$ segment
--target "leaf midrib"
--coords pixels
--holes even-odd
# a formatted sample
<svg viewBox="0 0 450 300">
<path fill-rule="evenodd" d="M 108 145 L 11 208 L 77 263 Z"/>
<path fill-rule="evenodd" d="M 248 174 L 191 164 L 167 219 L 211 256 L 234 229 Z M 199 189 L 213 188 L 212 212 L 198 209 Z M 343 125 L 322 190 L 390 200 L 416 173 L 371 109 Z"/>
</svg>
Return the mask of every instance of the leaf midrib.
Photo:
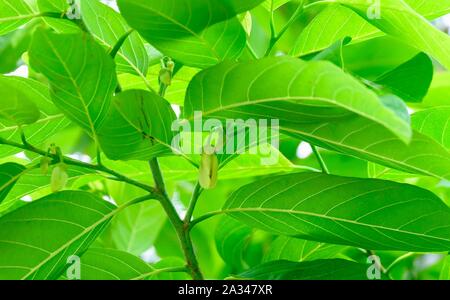
<svg viewBox="0 0 450 300">
<path fill-rule="evenodd" d="M 443 238 L 435 236 L 414 232 L 386 227 L 384 226 L 372 224 L 358 222 L 354 220 L 346 219 L 320 214 L 304 211 L 286 209 L 268 208 L 227 208 L 221 211 L 224 213 L 243 212 L 264 212 L 283 213 L 304 215 L 316 217 L 330 220 L 334 221 L 339 222 L 349 223 L 353 225 L 363 226 L 371 228 L 375 228 L 384 230 L 391 231 L 398 233 L 408 234 L 420 237 L 434 239 L 450 243 L 450 238 Z"/>
</svg>

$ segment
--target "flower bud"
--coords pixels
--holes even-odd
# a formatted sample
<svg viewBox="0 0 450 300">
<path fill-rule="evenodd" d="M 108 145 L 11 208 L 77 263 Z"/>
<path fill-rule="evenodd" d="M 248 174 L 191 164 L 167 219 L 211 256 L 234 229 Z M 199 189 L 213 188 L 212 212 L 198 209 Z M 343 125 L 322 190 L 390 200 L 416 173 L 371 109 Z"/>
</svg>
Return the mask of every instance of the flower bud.
<svg viewBox="0 0 450 300">
<path fill-rule="evenodd" d="M 164 68 L 160 70 L 159 79 L 160 83 L 166 86 L 170 86 L 172 82 L 172 72 L 169 70 L 165 68 Z"/>
<path fill-rule="evenodd" d="M 61 190 L 64 189 L 67 183 L 68 179 L 68 175 L 66 171 L 67 169 L 66 165 L 65 165 L 61 163 L 56 166 L 53 170 L 51 178 L 51 188 L 52 192 L 56 192 Z"/>
<path fill-rule="evenodd" d="M 211 154 L 203 153 L 201 159 L 199 171 L 199 183 L 202 188 L 207 189 L 211 189 L 215 187 L 217 183 L 218 175 L 218 170 L 219 166 L 218 159 L 215 153 Z"/>
<path fill-rule="evenodd" d="M 42 175 L 47 175 L 49 167 L 49 165 L 51 161 L 51 159 L 47 157 L 42 157 L 40 161 L 40 167 Z"/>
</svg>

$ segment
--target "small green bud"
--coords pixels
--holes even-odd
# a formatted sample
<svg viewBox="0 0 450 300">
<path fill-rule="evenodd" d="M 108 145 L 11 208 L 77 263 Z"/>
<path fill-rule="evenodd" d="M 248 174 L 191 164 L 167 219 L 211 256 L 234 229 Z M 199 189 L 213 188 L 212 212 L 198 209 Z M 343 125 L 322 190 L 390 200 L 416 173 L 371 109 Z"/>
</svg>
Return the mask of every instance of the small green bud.
<svg viewBox="0 0 450 300">
<path fill-rule="evenodd" d="M 49 167 L 49 165 L 51 161 L 51 159 L 47 157 L 42 157 L 40 161 L 40 167 L 42 175 L 47 175 Z"/>
<path fill-rule="evenodd" d="M 61 190 L 65 188 L 66 185 L 68 180 L 67 167 L 65 164 L 61 163 L 54 167 L 51 178 L 51 188 L 52 192 L 56 192 Z"/>
<path fill-rule="evenodd" d="M 216 186 L 218 177 L 218 168 L 219 166 L 218 159 L 215 153 L 211 154 L 203 153 L 201 159 L 199 171 L 199 183 L 202 188 L 207 189 L 212 189 Z"/>
<path fill-rule="evenodd" d="M 169 70 L 165 68 L 160 70 L 159 79 L 160 83 L 166 86 L 170 86 L 172 82 L 172 72 Z"/>
</svg>

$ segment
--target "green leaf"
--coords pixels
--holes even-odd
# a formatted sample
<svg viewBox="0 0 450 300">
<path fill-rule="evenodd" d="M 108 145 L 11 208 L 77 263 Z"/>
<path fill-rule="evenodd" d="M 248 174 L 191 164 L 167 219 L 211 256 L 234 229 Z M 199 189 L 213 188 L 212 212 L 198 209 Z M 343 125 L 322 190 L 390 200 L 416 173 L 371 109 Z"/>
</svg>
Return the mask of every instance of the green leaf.
<svg viewBox="0 0 450 300">
<path fill-rule="evenodd" d="M 23 175 L 26 170 L 26 168 L 22 165 L 14 163 L 7 163 L 0 165 L 0 204 L 4 200 L 13 187 L 16 183 L 22 174 Z"/>
<path fill-rule="evenodd" d="M 21 57 L 23 53 L 27 51 L 29 44 L 31 40 L 31 32 L 32 28 L 22 28 L 10 33 L 0 37 L 0 57 L 2 57 L 0 64 L 0 73 L 8 73 L 13 71 L 17 69 L 21 64 Z"/>
<path fill-rule="evenodd" d="M 414 128 L 421 133 L 430 137 L 445 147 L 445 148 L 450 149 L 450 106 L 442 106 L 444 107 L 433 108 L 422 111 L 417 112 L 412 115 L 412 123 Z"/>
<path fill-rule="evenodd" d="M 151 266 L 132 254 L 126 252 L 113 249 L 91 248 L 82 255 L 80 262 L 80 270 L 81 280 L 127 280 L 144 279 L 146 275 L 155 271 L 156 269 Z"/>
<path fill-rule="evenodd" d="M 135 160 L 146 160 L 161 155 L 171 153 L 171 143 L 173 135 L 171 128 L 172 123 L 176 118 L 175 114 L 167 101 L 155 94 L 141 90 L 130 90 L 121 93 L 115 96 L 111 108 L 103 125 L 99 130 L 99 138 L 101 146 L 105 153 L 110 159 Z"/>
<path fill-rule="evenodd" d="M 37 13 L 33 12 L 32 8 L 29 5 L 27 0 L 0 0 L 0 35 L 3 35 L 14 30 L 27 23 L 29 20 L 38 15 Z"/>
<path fill-rule="evenodd" d="M 450 100 L 448 96 L 450 93 L 450 72 L 442 72 L 435 74 L 429 90 L 421 105 L 426 107 L 430 107 L 446 105 L 450 105 Z"/>
<path fill-rule="evenodd" d="M 406 4 L 407 4 L 414 9 L 419 13 L 429 19 L 434 19 L 447 14 L 450 13 L 450 0 L 431 1 L 415 0 L 404 0 Z"/>
<path fill-rule="evenodd" d="M 161 206 L 156 202 L 145 202 L 134 205 L 125 209 L 115 216 L 110 225 L 105 231 L 106 238 L 111 241 L 111 245 L 107 244 L 108 247 L 113 247 L 120 250 L 128 252 L 135 255 L 141 255 L 153 245 L 161 229 L 167 218 Z M 112 198 L 120 205 L 134 199 L 145 195 L 145 193 L 139 189 L 133 188 L 123 183 L 112 182 L 108 184 L 108 190 Z"/>
<path fill-rule="evenodd" d="M 351 73 L 372 81 L 375 80 L 384 74 L 398 67 L 420 53 L 417 49 L 407 45 L 399 40 L 389 36 L 382 36 L 362 42 L 348 45 L 344 48 L 343 57 L 345 64 L 345 70 Z M 389 56 L 385 54 L 389 52 Z"/>
<path fill-rule="evenodd" d="M 186 0 L 173 0 L 163 2 L 152 0 L 119 0 L 118 4 L 123 15 L 132 28 L 136 29 L 147 41 L 161 52 L 186 65 L 195 67 L 204 68 L 211 66 L 225 59 L 234 59 L 238 57 L 246 44 L 246 35 L 239 21 L 232 17 L 238 13 L 247 10 L 262 1 L 247 1 L 244 5 L 241 1 L 198 0 L 194 1 Z"/>
<path fill-rule="evenodd" d="M 266 10 L 270 12 L 273 8 L 273 12 L 274 11 L 278 9 L 287 3 L 293 1 L 291 0 L 265 0 L 262 5 Z"/>
<path fill-rule="evenodd" d="M 67 191 L 54 194 L 24 206 L 0 218 L 0 250 L 2 254 L 0 258 L 0 278 L 7 279 L 57 279 L 66 267 L 67 259 L 73 255 L 81 255 L 94 240 L 107 224 L 117 210 L 114 206 L 92 194 L 84 192 Z"/>
<path fill-rule="evenodd" d="M 408 44 L 429 54 L 435 58 L 443 65 L 447 68 L 450 68 L 450 37 L 446 34 L 440 31 L 427 21 L 411 7 L 401 0 L 385 0 L 380 3 L 380 11 L 382 15 L 379 17 L 368 16 L 367 12 L 373 3 L 370 3 L 364 0 L 335 0 L 346 7 L 350 8 L 363 17 L 371 24 L 384 32 L 401 40 Z"/>
<path fill-rule="evenodd" d="M 363 13 L 360 15 L 349 8 L 335 4 L 331 4 L 320 12 L 306 27 L 301 33 L 296 41 L 290 53 L 295 56 L 301 56 L 322 50 L 330 46 L 337 41 L 342 39 L 348 36 L 352 37 L 352 41 L 355 43 L 363 41 L 383 35 L 383 33 L 364 19 L 363 17 L 367 15 L 367 8 L 365 8 Z M 433 19 L 446 14 L 450 11 L 450 0 L 437 1 L 405 0 L 405 2 L 423 16 L 429 19 Z M 377 3 L 365 2 L 361 0 L 365 6 Z M 381 8 L 382 15 L 384 9 Z M 340 2 L 338 0 L 333 2 Z"/>
<path fill-rule="evenodd" d="M 264 260 L 267 262 L 277 260 L 285 260 L 301 262 L 304 261 L 310 261 L 320 259 L 327 259 L 343 257 L 342 252 L 348 248 L 344 246 L 322 243 L 283 236 L 279 236 L 274 240 L 265 256 Z"/>
<path fill-rule="evenodd" d="M 13 83 L 7 78 L 0 76 L 0 119 L 6 120 L 6 125 L 22 125 L 35 123 L 40 118 L 40 113 L 29 93 L 23 91 L 17 88 L 17 85 Z"/>
<path fill-rule="evenodd" d="M 420 53 L 409 61 L 386 73 L 375 80 L 375 83 L 383 86 L 386 90 L 395 94 L 402 98 L 403 100 L 411 102 L 420 102 L 426 95 L 431 83 L 433 76 L 433 64 L 430 58 L 425 53 Z"/>
<path fill-rule="evenodd" d="M 409 124 L 411 123 L 410 117 L 406 103 L 400 98 L 395 95 L 391 94 L 386 94 L 381 96 L 380 95 L 380 99 L 384 106 L 385 106 L 395 113 L 398 116 L 402 119 Z"/>
<path fill-rule="evenodd" d="M 66 13 L 69 7 L 69 2 L 66 0 L 37 0 L 37 4 L 40 11 L 43 12 L 55 12 Z"/>
<path fill-rule="evenodd" d="M 106 5 L 96 0 L 80 0 L 80 7 L 83 20 L 92 35 L 102 44 L 110 50 L 112 50 L 121 37 L 128 33 L 131 29 L 121 15 Z M 149 60 L 148 55 L 142 40 L 136 32 L 130 34 L 118 52 L 116 60 L 118 71 L 128 73 L 134 74 L 145 77 L 148 68 Z"/>
<path fill-rule="evenodd" d="M 57 109 L 51 101 L 48 89 L 45 85 L 33 80 L 19 77 L 6 77 L 0 75 L 0 84 L 4 83 L 13 90 L 18 90 L 24 95 L 24 99 L 31 99 L 39 109 L 40 111 L 38 120 L 33 124 L 21 127 L 29 143 L 39 146 L 49 138 L 54 135 L 59 131 L 68 126 L 70 122 L 66 119 L 59 109 Z M 20 131 L 19 125 L 12 125 L 4 121 L 0 120 L 0 137 L 15 142 L 21 142 Z M 4 157 L 19 152 L 20 150 L 2 145 L 0 145 L 0 157 Z"/>
<path fill-rule="evenodd" d="M 234 269 L 240 270 L 245 268 L 246 264 L 243 257 L 245 248 L 250 240 L 253 229 L 244 224 L 237 221 L 232 218 L 224 217 L 216 228 L 215 237 L 216 246 L 219 253 L 225 262 Z"/>
<path fill-rule="evenodd" d="M 191 82 L 187 93 L 185 105 L 185 117 L 192 119 L 195 111 L 202 111 L 204 117 L 215 118 L 239 117 L 259 119 L 262 117 L 279 119 L 281 128 L 288 122 L 300 124 L 323 120 L 337 119 L 355 114 L 378 123 L 392 131 L 404 141 L 410 141 L 411 131 L 409 125 L 384 106 L 373 92 L 367 89 L 359 82 L 329 62 L 318 61 L 306 62 L 298 59 L 286 57 L 278 57 L 243 63 L 224 63 L 197 74 Z"/>
<path fill-rule="evenodd" d="M 172 104 L 181 105 L 181 107 L 184 103 L 186 91 L 190 81 L 200 70 L 196 68 L 187 67 L 183 67 L 172 77 L 172 83 L 165 93 L 164 98 Z M 149 85 L 155 90 L 159 90 L 159 74 L 161 67 L 159 64 L 154 66 L 149 69 L 147 77 L 145 79 L 129 74 L 120 74 L 118 77 L 122 90 L 147 89 L 147 85 Z"/>
<path fill-rule="evenodd" d="M 244 186 L 233 194 L 223 208 L 224 212 L 248 225 L 278 234 L 293 236 L 325 243 L 340 244 L 375 250 L 399 250 L 423 252 L 446 251 L 450 250 L 450 208 L 431 192 L 414 186 L 379 180 L 343 177 L 313 173 L 306 173 L 272 177 Z"/>
<path fill-rule="evenodd" d="M 14 187 L 0 206 L 0 212 L 3 212 L 9 209 L 18 202 L 25 197 L 33 199 L 39 199 L 52 193 L 50 185 L 51 181 L 51 166 L 47 174 L 42 174 L 42 171 L 38 168 L 31 169 L 25 172 L 18 180 Z M 68 177 L 67 187 L 71 189 L 76 189 L 90 181 L 95 180 L 102 177 L 91 170 L 79 167 L 70 166 L 67 171 Z"/>
<path fill-rule="evenodd" d="M 341 6 L 336 4 L 332 4 L 323 10 L 310 22 L 300 34 L 298 38 L 295 42 L 290 52 L 291 56 L 302 56 L 313 53 L 328 48 L 336 42 L 350 36 L 354 43 L 381 35 L 378 29 L 371 25 L 350 9 Z"/>
<path fill-rule="evenodd" d="M 376 123 L 368 121 L 362 118 L 355 117 L 330 121 L 318 122 L 306 124 L 287 124 L 280 129 L 293 136 L 324 148 L 337 151 L 360 158 L 371 161 L 406 172 L 425 175 L 443 179 L 450 179 L 450 158 L 449 151 L 430 138 L 416 131 L 413 132 L 413 136 L 409 145 L 406 145 L 390 132 Z"/>
<path fill-rule="evenodd" d="M 45 75 L 50 82 L 52 100 L 58 108 L 74 122 L 78 124 L 84 129 L 96 140 L 97 136 L 97 131 L 104 121 L 109 109 L 112 96 L 117 84 L 114 61 L 96 42 L 84 33 L 65 35 L 60 35 L 44 29 L 37 29 L 34 35 L 30 50 L 30 60 L 32 67 Z"/>
<path fill-rule="evenodd" d="M 450 151 L 450 143 L 449 139 L 450 133 L 449 123 L 450 113 L 450 107 L 432 108 L 414 113 L 411 117 L 411 123 L 413 128 L 428 138 L 434 143 L 436 143 Z M 380 178 L 394 180 L 403 180 L 407 178 L 412 178 L 411 174 L 408 174 L 369 162 L 368 167 L 368 171 L 369 177 L 376 178 Z M 436 164 L 440 163 L 445 165 L 448 168 L 446 160 L 441 160 L 440 162 L 436 160 Z M 426 163 L 430 163 L 431 158 L 429 158 L 423 162 Z M 418 147 L 416 151 L 420 151 Z"/>
<path fill-rule="evenodd" d="M 233 277 L 237 279 L 258 280 L 368 280 L 367 276 L 369 265 L 362 264 L 351 261 L 340 259 L 330 259 L 328 260 L 319 260 L 303 262 L 300 263 L 287 261 L 276 261 L 265 263 Z"/>
<path fill-rule="evenodd" d="M 439 276 L 439 280 L 450 280 L 450 256 L 448 255 L 444 258 L 444 262 L 442 268 L 442 269 Z"/>
</svg>

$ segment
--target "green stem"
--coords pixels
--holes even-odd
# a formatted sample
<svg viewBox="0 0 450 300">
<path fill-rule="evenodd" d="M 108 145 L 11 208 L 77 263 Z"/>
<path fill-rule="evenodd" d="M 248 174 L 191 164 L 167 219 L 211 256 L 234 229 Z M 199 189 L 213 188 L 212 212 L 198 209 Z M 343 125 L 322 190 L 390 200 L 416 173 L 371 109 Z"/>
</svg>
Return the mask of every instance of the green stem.
<svg viewBox="0 0 450 300">
<path fill-rule="evenodd" d="M 205 214 L 191 221 L 189 225 L 189 230 L 190 230 L 196 225 L 213 217 L 218 215 L 226 213 L 225 212 L 220 210 L 218 211 L 213 211 Z"/>
<path fill-rule="evenodd" d="M 68 165 L 76 166 L 101 172 L 108 174 L 112 176 L 117 180 L 122 181 L 140 188 L 153 194 L 155 193 L 155 189 L 152 187 L 140 182 L 134 180 L 102 165 L 96 165 L 83 162 L 63 156 L 64 157 L 59 157 L 59 155 L 55 154 L 48 153 L 48 152 L 37 148 L 26 142 L 22 144 L 10 141 L 0 137 L 0 144 L 11 146 L 20 149 L 38 154 L 42 156 L 46 156 L 51 159 L 52 159 L 54 163 L 63 162 Z"/>
<path fill-rule="evenodd" d="M 298 6 L 297 8 L 291 17 L 288 21 L 283 27 L 277 35 L 275 32 L 275 30 L 273 16 L 273 11 L 272 9 L 271 16 L 271 20 L 270 24 L 271 28 L 271 38 L 269 44 L 269 46 L 264 56 L 268 56 L 271 52 L 276 43 L 277 43 L 291 26 L 302 14 L 304 10 L 303 0 Z"/>
<path fill-rule="evenodd" d="M 416 254 L 413 252 L 409 252 L 399 257 L 392 262 L 386 269 L 386 273 L 389 274 L 389 273 L 395 265 L 396 265 L 400 262 Z"/>
<path fill-rule="evenodd" d="M 316 147 L 315 145 L 311 145 L 312 149 L 323 172 L 323 173 L 327 174 L 331 174 L 330 173 L 320 153 Z"/>
<path fill-rule="evenodd" d="M 184 222 L 185 224 L 189 224 L 192 218 L 195 208 L 197 201 L 203 190 L 198 182 L 195 186 L 190 203 L 185 217 Z"/>
<path fill-rule="evenodd" d="M 190 274 L 194 280 L 202 280 L 203 276 L 199 268 L 197 259 L 194 251 L 189 233 L 188 228 L 179 216 L 166 192 L 165 186 L 158 160 L 155 158 L 149 162 L 159 197 L 158 199 L 166 213 L 178 236 L 186 261 Z"/>
<path fill-rule="evenodd" d="M 187 263 L 187 267 L 191 276 L 195 280 L 203 280 L 203 276 L 200 270 L 196 256 L 193 247 L 191 238 L 189 232 L 189 222 L 185 223 L 178 214 L 167 193 L 161 169 L 157 158 L 154 158 L 149 161 L 149 165 L 151 170 L 157 191 L 159 195 L 159 200 L 176 232 Z M 167 86 L 161 82 L 159 96 L 164 97 Z M 192 207 L 192 212 L 195 207 Z"/>
</svg>

